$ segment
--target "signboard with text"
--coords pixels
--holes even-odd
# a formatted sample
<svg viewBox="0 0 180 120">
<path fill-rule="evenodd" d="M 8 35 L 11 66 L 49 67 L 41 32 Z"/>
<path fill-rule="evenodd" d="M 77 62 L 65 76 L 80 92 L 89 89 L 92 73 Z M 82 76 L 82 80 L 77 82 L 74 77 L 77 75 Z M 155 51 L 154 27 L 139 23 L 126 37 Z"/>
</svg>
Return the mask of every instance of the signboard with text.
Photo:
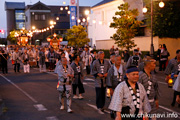
<svg viewBox="0 0 180 120">
<path fill-rule="evenodd" d="M 72 28 L 72 26 L 77 25 L 77 13 L 76 0 L 70 0 L 70 28 Z"/>
</svg>

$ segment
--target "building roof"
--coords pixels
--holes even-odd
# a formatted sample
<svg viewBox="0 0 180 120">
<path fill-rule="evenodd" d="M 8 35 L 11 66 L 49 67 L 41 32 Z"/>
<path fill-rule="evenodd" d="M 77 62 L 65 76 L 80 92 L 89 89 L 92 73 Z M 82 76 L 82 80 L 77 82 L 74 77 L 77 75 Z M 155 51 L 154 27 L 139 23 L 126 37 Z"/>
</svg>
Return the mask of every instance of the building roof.
<svg viewBox="0 0 180 120">
<path fill-rule="evenodd" d="M 95 7 L 108 3 L 113 1 L 115 0 L 104 0 L 100 2 L 93 6 L 92 7 L 92 8 Z"/>
<path fill-rule="evenodd" d="M 12 9 L 25 9 L 25 2 L 5 2 L 5 10 Z"/>
</svg>

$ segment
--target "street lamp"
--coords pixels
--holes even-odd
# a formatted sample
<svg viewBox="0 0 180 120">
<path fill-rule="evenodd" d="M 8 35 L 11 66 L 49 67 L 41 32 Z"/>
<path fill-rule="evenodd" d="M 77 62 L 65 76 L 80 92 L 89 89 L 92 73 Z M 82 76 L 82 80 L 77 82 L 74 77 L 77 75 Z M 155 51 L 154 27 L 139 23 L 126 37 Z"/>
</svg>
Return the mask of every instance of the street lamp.
<svg viewBox="0 0 180 120">
<path fill-rule="evenodd" d="M 37 28 L 34 26 L 32 26 L 32 29 L 35 30 Z"/>
<path fill-rule="evenodd" d="M 151 0 L 151 45 L 150 50 L 150 54 L 153 58 L 154 53 L 154 49 L 153 38 L 153 0 Z M 159 4 L 159 7 L 162 8 L 165 6 L 164 2 L 161 1 Z M 146 7 L 144 7 L 142 11 L 144 12 L 142 13 L 147 13 L 147 11 L 148 11 Z"/>
<path fill-rule="evenodd" d="M 88 16 L 90 12 L 89 10 L 85 10 L 85 15 L 87 15 Z"/>
<path fill-rule="evenodd" d="M 161 1 L 159 4 L 159 7 L 162 8 L 165 6 L 165 3 Z"/>
<path fill-rule="evenodd" d="M 88 15 L 90 14 L 90 11 L 89 10 L 85 10 L 85 15 L 87 16 L 86 27 L 87 35 L 88 33 L 88 20 L 90 19 Z"/>
<path fill-rule="evenodd" d="M 82 22 L 80 21 L 82 20 L 78 19 L 78 23 Z"/>
</svg>

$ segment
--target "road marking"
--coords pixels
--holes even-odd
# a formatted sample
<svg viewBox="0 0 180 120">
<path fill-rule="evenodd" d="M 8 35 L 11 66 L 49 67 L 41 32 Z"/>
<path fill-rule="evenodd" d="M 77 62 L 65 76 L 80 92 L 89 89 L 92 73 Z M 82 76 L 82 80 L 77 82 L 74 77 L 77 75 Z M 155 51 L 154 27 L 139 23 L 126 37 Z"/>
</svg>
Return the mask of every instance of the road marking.
<svg viewBox="0 0 180 120">
<path fill-rule="evenodd" d="M 39 111 L 46 111 L 47 109 L 41 104 L 37 104 L 33 106 Z"/>
<path fill-rule="evenodd" d="M 175 111 L 170 109 L 163 106 L 158 105 L 160 106 L 159 107 L 170 112 L 178 114 L 178 116 L 180 116 L 180 113 L 179 113 Z M 177 117 L 179 118 L 180 118 L 180 117 Z"/>
<path fill-rule="evenodd" d="M 94 83 L 94 79 L 88 78 L 87 78 L 83 80 L 89 81 L 93 81 Z"/>
<path fill-rule="evenodd" d="M 167 83 L 158 81 L 158 83 L 162 84 L 167 85 Z"/>
<path fill-rule="evenodd" d="M 99 114 L 104 114 L 104 113 L 97 109 L 98 108 L 94 105 L 87 103 L 87 105 L 93 108 L 98 111 Z"/>
<path fill-rule="evenodd" d="M 59 119 L 55 116 L 51 116 L 53 117 L 48 117 L 45 119 L 50 120 L 57 120 Z"/>
<path fill-rule="evenodd" d="M 23 90 L 18 86 L 10 80 L 1 74 L 0 75 L 2 77 L 11 84 L 19 90 L 26 96 L 30 99 L 35 103 L 37 103 L 37 101 L 31 96 L 29 94 Z"/>
</svg>

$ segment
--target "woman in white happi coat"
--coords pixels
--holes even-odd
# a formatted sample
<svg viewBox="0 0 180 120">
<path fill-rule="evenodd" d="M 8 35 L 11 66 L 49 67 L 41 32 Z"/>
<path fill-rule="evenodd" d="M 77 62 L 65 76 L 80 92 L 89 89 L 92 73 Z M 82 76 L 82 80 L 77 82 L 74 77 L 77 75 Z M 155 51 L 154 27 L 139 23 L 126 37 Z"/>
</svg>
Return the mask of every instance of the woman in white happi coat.
<svg viewBox="0 0 180 120">
<path fill-rule="evenodd" d="M 111 110 L 116 111 L 116 120 L 122 120 L 120 119 L 127 120 L 135 120 L 138 118 L 142 118 L 141 114 L 147 115 L 151 110 L 151 107 L 148 100 L 146 92 L 142 84 L 140 83 L 138 83 L 139 77 L 139 73 L 137 67 L 131 67 L 133 68 L 129 68 L 126 72 L 126 75 L 128 79 L 128 80 L 121 82 L 116 88 L 113 94 L 113 95 L 109 108 Z M 124 116 L 123 117 L 120 115 L 131 115 L 130 114 L 135 116 L 131 118 L 128 118 Z M 147 116 L 146 119 L 148 119 Z"/>
<path fill-rule="evenodd" d="M 57 71 L 58 77 L 58 82 L 57 89 L 59 92 L 59 96 L 60 106 L 61 104 L 60 110 L 63 110 L 64 108 L 64 94 L 66 95 L 67 103 L 67 112 L 70 112 L 68 113 L 72 112 L 71 107 L 71 91 L 72 79 L 74 76 L 74 72 L 70 65 L 68 64 L 67 63 L 67 59 L 65 58 L 61 58 L 61 62 L 62 64 L 58 67 Z"/>
</svg>

